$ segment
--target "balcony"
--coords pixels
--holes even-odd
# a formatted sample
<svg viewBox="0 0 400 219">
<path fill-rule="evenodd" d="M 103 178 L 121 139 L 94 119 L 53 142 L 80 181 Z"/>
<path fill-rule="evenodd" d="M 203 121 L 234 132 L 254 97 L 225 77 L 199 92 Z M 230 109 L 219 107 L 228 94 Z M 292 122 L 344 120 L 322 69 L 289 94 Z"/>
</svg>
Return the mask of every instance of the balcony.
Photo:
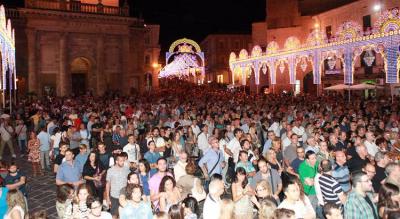
<svg viewBox="0 0 400 219">
<path fill-rule="evenodd" d="M 118 7 L 106 6 L 102 4 L 96 4 L 98 5 L 91 4 L 87 4 L 72 0 L 68 2 L 64 0 L 65 1 L 53 0 L 25 0 L 25 8 L 37 9 L 41 9 L 72 12 L 83 13 L 98 14 L 105 15 L 122 16 L 126 17 L 129 16 L 129 8 L 127 5 L 122 7 Z"/>
</svg>

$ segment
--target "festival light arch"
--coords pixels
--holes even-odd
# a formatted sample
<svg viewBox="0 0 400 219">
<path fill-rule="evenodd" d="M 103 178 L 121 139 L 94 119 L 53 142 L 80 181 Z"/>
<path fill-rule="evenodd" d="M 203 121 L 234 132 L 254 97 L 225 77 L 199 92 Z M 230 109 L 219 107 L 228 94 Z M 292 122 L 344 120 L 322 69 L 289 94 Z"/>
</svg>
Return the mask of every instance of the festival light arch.
<svg viewBox="0 0 400 219">
<path fill-rule="evenodd" d="M 17 86 L 16 81 L 16 73 L 15 50 L 15 31 L 12 27 L 10 19 L 6 20 L 5 9 L 2 4 L 0 7 L 0 46 L 1 62 L 2 60 L 1 67 L 1 77 L 0 90 L 2 91 L 2 95 L 3 109 L 5 106 L 5 94 L 7 90 L 9 91 L 10 105 L 10 114 L 12 109 L 11 105 L 12 95 L 12 91 L 16 92 Z M 7 70 L 9 75 L 7 79 L 7 77 Z"/>
<path fill-rule="evenodd" d="M 292 36 L 287 39 L 282 49 L 275 40 L 268 43 L 266 50 L 259 55 L 258 50 L 253 56 L 253 50 L 250 57 L 244 49 L 237 55 L 231 52 L 229 63 L 230 69 L 244 68 L 245 66 L 252 65 L 254 69 L 263 68 L 263 73 L 268 69 L 272 85 L 276 85 L 276 75 L 289 66 L 290 84 L 295 83 L 297 64 L 302 70 L 307 68 L 311 63 L 314 84 L 320 85 L 323 72 L 324 61 L 328 58 L 330 53 L 335 53 L 335 57 L 343 66 L 343 80 L 344 84 L 354 84 L 354 64 L 356 59 L 361 55 L 363 51 L 371 51 L 382 56 L 384 65 L 386 83 L 391 84 L 399 83 L 400 59 L 400 10 L 396 8 L 383 12 L 375 23 L 372 32 L 363 32 L 360 24 L 353 21 L 348 21 L 341 24 L 338 29 L 334 37 L 328 41 L 325 33 L 317 29 L 310 33 L 305 42 L 301 42 L 296 38 Z M 372 62 L 372 57 L 370 55 L 366 58 L 367 62 Z M 255 84 L 258 85 L 258 78 L 256 78 Z"/>
<path fill-rule="evenodd" d="M 162 69 L 161 69 L 159 77 L 162 78 L 168 77 L 175 76 L 182 78 L 187 78 L 194 77 L 195 82 L 200 83 L 204 83 L 205 71 L 205 65 L 204 54 L 201 50 L 199 45 L 195 41 L 186 38 L 182 38 L 172 43 L 169 50 L 166 54 L 166 66 Z"/>
</svg>

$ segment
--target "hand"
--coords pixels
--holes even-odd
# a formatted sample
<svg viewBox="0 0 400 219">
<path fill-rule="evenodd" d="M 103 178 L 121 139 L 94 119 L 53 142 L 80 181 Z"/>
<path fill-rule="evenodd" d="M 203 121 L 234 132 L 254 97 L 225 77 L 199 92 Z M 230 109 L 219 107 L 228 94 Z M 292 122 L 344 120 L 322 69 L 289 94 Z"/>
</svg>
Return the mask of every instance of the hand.
<svg viewBox="0 0 400 219">
<path fill-rule="evenodd" d="M 208 174 L 204 174 L 205 180 L 208 180 L 209 179 L 209 175 Z"/>
<path fill-rule="evenodd" d="M 305 184 L 309 186 L 313 186 L 314 184 L 314 180 L 311 178 L 306 178 L 305 180 Z"/>
<path fill-rule="evenodd" d="M 274 194 L 273 197 L 276 198 L 274 199 L 278 201 L 279 200 L 280 200 L 278 195 Z"/>
<path fill-rule="evenodd" d="M 112 204 L 110 198 L 107 198 L 106 202 L 107 202 L 108 207 L 111 208 Z"/>
</svg>

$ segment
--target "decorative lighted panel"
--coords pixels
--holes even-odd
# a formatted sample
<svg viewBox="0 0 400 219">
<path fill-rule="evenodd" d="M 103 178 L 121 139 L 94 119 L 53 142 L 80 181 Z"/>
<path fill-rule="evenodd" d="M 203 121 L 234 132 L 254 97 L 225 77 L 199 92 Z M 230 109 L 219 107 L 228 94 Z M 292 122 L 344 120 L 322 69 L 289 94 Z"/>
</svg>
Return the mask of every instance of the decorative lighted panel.
<svg viewBox="0 0 400 219">
<path fill-rule="evenodd" d="M 238 57 L 232 52 L 229 58 L 229 66 L 233 74 L 238 72 L 242 72 L 244 76 L 246 68 L 253 68 L 255 73 L 255 84 L 259 85 L 260 70 L 265 74 L 268 68 L 270 75 L 271 84 L 276 84 L 276 74 L 283 72 L 286 65 L 289 69 L 290 79 L 290 84 L 294 84 L 296 76 L 296 68 L 299 64 L 302 69 L 307 69 L 307 60 L 312 64 L 313 78 L 314 84 L 321 84 L 321 77 L 322 67 L 325 60 L 334 56 L 343 63 L 344 81 L 345 84 L 353 84 L 354 79 L 354 64 L 355 60 L 364 51 L 368 52 L 372 50 L 383 56 L 386 75 L 386 83 L 399 83 L 399 78 L 398 74 L 400 67 L 399 49 L 400 41 L 400 16 L 399 11 L 397 8 L 383 12 L 375 24 L 373 31 L 369 33 L 363 33 L 361 25 L 353 21 L 348 21 L 340 25 L 333 39 L 329 43 L 325 33 L 317 29 L 310 33 L 306 41 L 302 45 L 298 38 L 293 36 L 288 38 L 284 43 L 284 47 L 281 50 L 278 43 L 274 41 L 269 42 L 265 52 L 260 54 L 260 48 L 257 44 L 252 50 L 250 56 L 245 49 L 241 50 Z M 369 56 L 364 60 L 366 63 L 373 62 L 374 57 Z M 241 83 L 245 85 L 245 80 Z"/>
<path fill-rule="evenodd" d="M 3 90 L 9 89 L 10 91 L 13 89 L 17 89 L 16 84 L 16 79 L 15 56 L 15 32 L 12 27 L 10 18 L 7 21 L 5 14 L 5 9 L 2 4 L 0 7 L 0 52 L 2 63 L 2 68 L 1 77 L 2 83 L 0 83 L 0 89 Z M 7 69 L 9 72 L 9 80 L 7 83 L 6 75 Z"/>
</svg>

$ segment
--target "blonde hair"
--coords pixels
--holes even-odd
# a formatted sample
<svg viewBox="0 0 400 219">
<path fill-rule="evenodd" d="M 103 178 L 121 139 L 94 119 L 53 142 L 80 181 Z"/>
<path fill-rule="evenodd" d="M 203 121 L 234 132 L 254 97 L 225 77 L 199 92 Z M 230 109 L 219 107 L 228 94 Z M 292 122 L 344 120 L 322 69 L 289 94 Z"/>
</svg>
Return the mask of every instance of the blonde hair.
<svg viewBox="0 0 400 219">
<path fill-rule="evenodd" d="M 16 206 L 20 206 L 24 211 L 26 214 L 27 210 L 24 195 L 18 190 L 14 189 L 8 191 L 6 199 L 8 207 L 9 210 L 13 209 Z"/>
<path fill-rule="evenodd" d="M 234 211 L 235 206 L 233 201 L 230 199 L 223 199 L 221 202 L 221 207 L 219 219 L 233 219 L 235 218 Z"/>
<path fill-rule="evenodd" d="M 273 149 L 269 149 L 265 154 L 265 156 L 264 156 L 266 161 L 267 161 L 271 162 L 272 160 L 272 155 L 270 154 L 275 153 L 276 153 Z M 276 156 L 275 154 L 275 158 L 276 160 Z"/>
<path fill-rule="evenodd" d="M 267 191 L 269 195 L 272 195 L 271 188 L 271 187 L 268 181 L 266 180 L 262 180 L 258 182 L 256 186 L 257 189 L 257 187 L 261 187 L 263 188 Z"/>
<path fill-rule="evenodd" d="M 271 200 L 265 199 L 263 200 L 262 200 L 260 204 L 259 215 L 258 219 L 273 219 L 274 217 L 274 211 L 275 211 L 277 207 L 275 203 L 274 204 Z"/>
</svg>

